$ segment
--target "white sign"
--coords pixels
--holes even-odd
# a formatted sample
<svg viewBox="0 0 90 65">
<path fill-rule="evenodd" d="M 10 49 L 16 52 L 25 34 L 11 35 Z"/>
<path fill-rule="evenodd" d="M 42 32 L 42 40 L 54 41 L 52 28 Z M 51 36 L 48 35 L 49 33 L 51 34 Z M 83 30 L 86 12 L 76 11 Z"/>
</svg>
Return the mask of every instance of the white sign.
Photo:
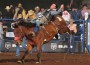
<svg viewBox="0 0 90 65">
<path fill-rule="evenodd" d="M 11 47 L 11 43 L 10 42 L 6 42 L 5 44 L 5 48 L 8 49 L 12 48 Z"/>
<path fill-rule="evenodd" d="M 57 43 L 51 43 L 51 49 L 53 50 L 57 49 Z"/>
<path fill-rule="evenodd" d="M 6 32 L 6 37 L 14 37 L 14 32 Z"/>
</svg>

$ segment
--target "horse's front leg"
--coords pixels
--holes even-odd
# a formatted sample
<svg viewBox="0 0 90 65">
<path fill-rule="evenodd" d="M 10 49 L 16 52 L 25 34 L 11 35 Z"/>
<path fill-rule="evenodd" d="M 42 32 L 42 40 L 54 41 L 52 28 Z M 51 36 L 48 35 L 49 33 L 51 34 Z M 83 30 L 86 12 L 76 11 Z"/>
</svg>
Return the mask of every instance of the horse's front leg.
<svg viewBox="0 0 90 65">
<path fill-rule="evenodd" d="M 22 58 L 20 58 L 22 59 L 17 62 L 19 63 L 23 63 L 25 58 L 29 53 L 32 49 L 32 45 L 28 44 L 27 43 L 27 47 L 25 52 Z"/>
</svg>

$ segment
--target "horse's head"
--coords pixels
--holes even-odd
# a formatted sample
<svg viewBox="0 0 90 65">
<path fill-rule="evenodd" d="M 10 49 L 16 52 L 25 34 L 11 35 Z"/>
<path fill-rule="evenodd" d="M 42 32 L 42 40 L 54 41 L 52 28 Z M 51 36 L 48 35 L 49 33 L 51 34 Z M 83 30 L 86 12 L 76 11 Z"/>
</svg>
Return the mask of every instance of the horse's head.
<svg viewBox="0 0 90 65">
<path fill-rule="evenodd" d="M 14 36 L 14 40 L 16 43 L 20 43 L 24 36 L 24 32 L 23 34 L 21 27 L 17 24 L 19 23 L 16 22 L 12 24 L 12 26 L 14 29 L 14 34 L 15 38 Z"/>
</svg>

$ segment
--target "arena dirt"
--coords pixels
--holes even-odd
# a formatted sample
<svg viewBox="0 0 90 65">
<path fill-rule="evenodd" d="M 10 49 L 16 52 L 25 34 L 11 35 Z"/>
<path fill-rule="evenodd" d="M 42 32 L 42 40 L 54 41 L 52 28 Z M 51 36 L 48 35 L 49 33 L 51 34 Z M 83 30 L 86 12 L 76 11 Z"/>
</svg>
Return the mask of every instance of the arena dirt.
<svg viewBox="0 0 90 65">
<path fill-rule="evenodd" d="M 30 56 L 29 54 L 28 58 L 27 56 L 24 63 L 22 64 L 18 64 L 17 62 L 18 58 L 15 56 L 15 52 L 2 52 L 4 53 L 0 53 L 0 65 L 90 65 L 90 54 L 82 53 L 69 54 L 65 53 L 44 53 L 40 54 L 43 55 L 41 57 L 42 61 L 41 64 L 37 64 L 35 63 L 37 59 L 36 57 L 36 53 L 34 53 Z M 21 52 L 21 57 L 23 54 L 23 52 Z"/>
</svg>

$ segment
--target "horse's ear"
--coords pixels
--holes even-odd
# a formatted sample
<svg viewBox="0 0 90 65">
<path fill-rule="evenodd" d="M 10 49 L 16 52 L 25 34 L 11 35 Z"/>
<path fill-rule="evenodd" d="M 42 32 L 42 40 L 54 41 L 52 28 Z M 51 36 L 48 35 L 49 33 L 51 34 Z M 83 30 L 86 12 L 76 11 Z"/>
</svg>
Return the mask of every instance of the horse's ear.
<svg viewBox="0 0 90 65">
<path fill-rule="evenodd" d="M 18 28 L 18 24 L 17 23 L 13 23 L 10 25 L 14 28 Z"/>
</svg>

